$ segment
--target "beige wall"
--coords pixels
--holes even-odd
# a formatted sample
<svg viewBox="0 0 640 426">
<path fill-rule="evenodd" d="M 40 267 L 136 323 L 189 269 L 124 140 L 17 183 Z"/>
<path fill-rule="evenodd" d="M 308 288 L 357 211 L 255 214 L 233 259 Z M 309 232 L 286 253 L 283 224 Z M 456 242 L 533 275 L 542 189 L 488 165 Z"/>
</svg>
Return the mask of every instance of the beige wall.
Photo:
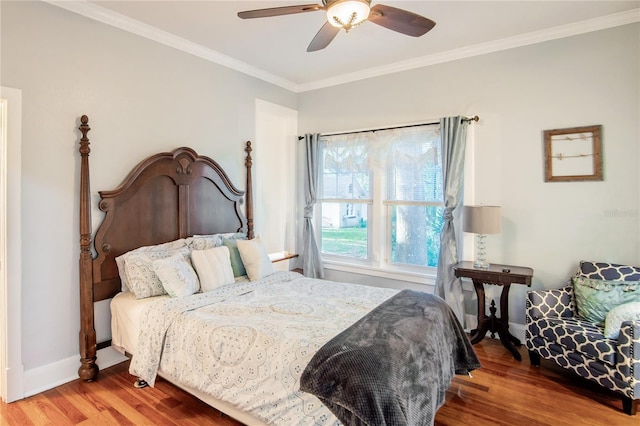
<svg viewBox="0 0 640 426">
<path fill-rule="evenodd" d="M 3 2 L 1 6 L 1 85 L 22 89 L 23 119 L 22 162 L 22 346 L 23 361 L 27 376 L 39 368 L 54 365 L 63 368 L 70 362 L 77 362 L 79 322 L 78 281 L 79 234 L 78 227 L 79 184 L 78 125 L 82 113 L 90 117 L 91 163 L 91 182 L 95 203 L 98 190 L 113 189 L 136 163 L 153 153 L 186 145 L 218 161 L 238 187 L 244 188 L 243 148 L 245 140 L 253 140 L 255 131 L 255 99 L 258 98 L 296 110 L 297 98 L 294 93 L 207 61 L 94 21 L 42 2 Z M 108 334 L 107 316 L 97 326 L 99 334 Z M 93 223 L 100 221 L 100 212 L 94 208 Z"/>
<path fill-rule="evenodd" d="M 580 259 L 640 264 L 640 142 L 640 45 L 640 25 L 632 24 L 615 28 L 390 75 L 304 93 L 299 96 L 300 132 L 331 132 L 423 121 L 450 115 L 480 115 L 480 122 L 472 125 L 474 149 L 466 159 L 474 164 L 466 188 L 468 201 L 503 206 L 503 232 L 488 238 L 489 260 L 493 262 L 529 266 L 535 269 L 533 288 L 560 287 L 575 270 Z M 544 183 L 542 130 L 594 124 L 603 125 L 604 182 Z M 510 320 L 523 324 L 526 286 L 514 286 L 511 290 Z M 334 273 L 329 278 L 352 279 L 350 275 Z M 475 302 L 468 293 L 467 306 L 475 311 Z M 381 279 L 371 279 L 377 285 Z"/>
</svg>

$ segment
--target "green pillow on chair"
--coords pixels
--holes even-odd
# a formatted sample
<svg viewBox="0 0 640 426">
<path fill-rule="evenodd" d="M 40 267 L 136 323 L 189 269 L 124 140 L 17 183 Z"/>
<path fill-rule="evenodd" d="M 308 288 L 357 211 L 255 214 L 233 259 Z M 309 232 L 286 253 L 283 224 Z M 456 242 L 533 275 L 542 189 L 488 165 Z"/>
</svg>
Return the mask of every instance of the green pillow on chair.
<svg viewBox="0 0 640 426">
<path fill-rule="evenodd" d="M 604 325 L 607 314 L 614 308 L 625 303 L 636 302 L 640 302 L 640 281 L 609 281 L 592 279 L 581 276 L 574 276 L 572 280 L 574 288 L 574 294 L 578 315 L 584 319 L 600 325 Z"/>
</svg>

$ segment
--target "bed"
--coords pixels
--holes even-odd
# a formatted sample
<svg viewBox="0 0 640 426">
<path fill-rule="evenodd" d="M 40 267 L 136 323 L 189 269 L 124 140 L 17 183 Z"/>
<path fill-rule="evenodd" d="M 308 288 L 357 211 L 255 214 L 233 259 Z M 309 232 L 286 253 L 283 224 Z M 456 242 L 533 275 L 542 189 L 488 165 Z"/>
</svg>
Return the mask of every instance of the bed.
<svg viewBox="0 0 640 426">
<path fill-rule="evenodd" d="M 99 209 L 106 213 L 92 240 L 89 171 L 89 119 L 83 115 L 80 120 L 80 310 L 81 316 L 79 377 L 86 381 L 96 380 L 99 370 L 96 364 L 97 347 L 111 344 L 116 349 L 131 356 L 130 373 L 152 386 L 158 375 L 245 424 L 429 424 L 444 401 L 444 394 L 454 374 L 465 374 L 480 366 L 468 339 L 450 309 L 440 298 L 424 293 L 310 279 L 291 271 L 273 271 L 259 238 L 254 238 L 253 222 L 251 142 L 246 142 L 246 192 L 234 187 L 225 171 L 213 160 L 185 147 L 154 155 L 140 162 L 113 191 L 100 191 Z M 112 341 L 97 345 L 94 324 L 94 302 L 112 298 Z M 224 261 L 211 260 L 212 253 L 225 253 Z M 215 266 L 201 267 L 204 253 Z M 182 287 L 166 286 L 168 276 Z M 234 270 L 244 260 L 244 272 Z M 192 287 L 195 279 L 201 288 Z"/>
</svg>

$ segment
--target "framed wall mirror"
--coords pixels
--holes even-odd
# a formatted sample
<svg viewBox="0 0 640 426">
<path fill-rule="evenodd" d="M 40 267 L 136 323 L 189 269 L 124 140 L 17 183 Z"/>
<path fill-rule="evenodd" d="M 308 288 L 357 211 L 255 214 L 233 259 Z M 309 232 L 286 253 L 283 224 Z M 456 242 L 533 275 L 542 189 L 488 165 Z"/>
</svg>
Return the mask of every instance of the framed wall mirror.
<svg viewBox="0 0 640 426">
<path fill-rule="evenodd" d="M 549 130 L 544 131 L 545 157 L 545 182 L 592 181 L 603 181 L 603 173 L 601 143 L 601 125 Z"/>
</svg>

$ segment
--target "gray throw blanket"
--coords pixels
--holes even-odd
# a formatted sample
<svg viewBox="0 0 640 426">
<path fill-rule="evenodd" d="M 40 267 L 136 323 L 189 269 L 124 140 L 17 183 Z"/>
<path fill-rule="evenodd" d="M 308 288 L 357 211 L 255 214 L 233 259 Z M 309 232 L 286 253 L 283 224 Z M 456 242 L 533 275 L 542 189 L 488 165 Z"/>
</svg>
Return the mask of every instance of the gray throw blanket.
<svg viewBox="0 0 640 426">
<path fill-rule="evenodd" d="M 316 395 L 345 425 L 367 425 L 371 426 L 392 425 L 433 425 L 436 410 L 445 402 L 445 393 L 450 384 L 454 374 L 465 374 L 481 366 L 471 344 L 454 314 L 444 300 L 435 295 L 409 290 L 404 290 L 377 307 L 349 328 L 325 344 L 314 356 L 305 369 L 300 381 L 300 390 Z"/>
</svg>

